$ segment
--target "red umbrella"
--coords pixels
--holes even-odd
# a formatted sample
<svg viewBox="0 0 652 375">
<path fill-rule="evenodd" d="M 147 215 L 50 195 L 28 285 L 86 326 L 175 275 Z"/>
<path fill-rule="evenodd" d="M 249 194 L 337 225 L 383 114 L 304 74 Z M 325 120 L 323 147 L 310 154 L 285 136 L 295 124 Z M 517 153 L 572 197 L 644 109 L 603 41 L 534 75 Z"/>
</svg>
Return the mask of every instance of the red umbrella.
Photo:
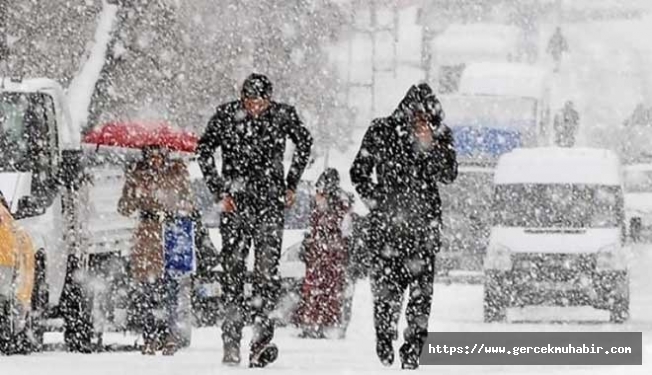
<svg viewBox="0 0 652 375">
<path fill-rule="evenodd" d="M 106 124 L 91 131 L 84 137 L 83 142 L 89 144 L 94 144 L 98 146 L 109 146 L 141 149 L 145 147 L 152 146 L 164 147 L 172 151 L 183 152 L 195 152 L 197 144 L 198 138 L 195 134 L 175 128 L 166 123 L 162 122 L 147 123 L 141 122 L 113 122 Z"/>
</svg>

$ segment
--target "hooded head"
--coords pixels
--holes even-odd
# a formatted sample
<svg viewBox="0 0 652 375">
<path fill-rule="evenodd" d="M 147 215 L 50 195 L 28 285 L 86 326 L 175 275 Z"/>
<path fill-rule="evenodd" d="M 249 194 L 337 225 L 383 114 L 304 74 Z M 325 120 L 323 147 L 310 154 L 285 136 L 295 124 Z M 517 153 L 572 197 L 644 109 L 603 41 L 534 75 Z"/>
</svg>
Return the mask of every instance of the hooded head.
<svg viewBox="0 0 652 375">
<path fill-rule="evenodd" d="M 339 173 L 336 169 L 332 168 L 327 168 L 319 177 L 316 183 L 316 188 L 318 192 L 324 195 L 330 196 L 338 193 L 340 185 L 340 178 Z"/>
<path fill-rule="evenodd" d="M 421 83 L 410 88 L 394 113 L 394 117 L 404 122 L 413 123 L 418 116 L 425 116 L 427 120 L 433 124 L 438 124 L 442 122 L 444 118 L 444 113 L 440 103 L 430 86 L 425 83 Z"/>
</svg>

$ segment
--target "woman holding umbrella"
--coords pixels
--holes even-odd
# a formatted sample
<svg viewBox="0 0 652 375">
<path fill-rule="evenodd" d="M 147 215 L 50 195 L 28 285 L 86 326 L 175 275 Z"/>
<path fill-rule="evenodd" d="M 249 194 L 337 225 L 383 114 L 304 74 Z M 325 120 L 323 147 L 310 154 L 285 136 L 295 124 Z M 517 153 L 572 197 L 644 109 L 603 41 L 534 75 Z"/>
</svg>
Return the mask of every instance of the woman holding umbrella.
<svg viewBox="0 0 652 375">
<path fill-rule="evenodd" d="M 142 322 L 144 343 L 142 354 L 154 355 L 160 341 L 164 341 L 163 355 L 172 355 L 176 352 L 178 344 L 177 315 L 179 284 L 175 274 L 167 268 L 165 246 L 167 235 L 165 231 L 166 225 L 181 217 L 189 217 L 194 210 L 194 203 L 189 172 L 186 165 L 181 161 L 171 160 L 168 147 L 154 146 L 145 146 L 142 151 L 142 159 L 129 168 L 126 174 L 126 180 L 118 207 L 119 213 L 127 217 L 137 212 L 139 222 L 134 235 L 134 244 L 131 254 L 130 265 L 131 275 L 136 285 L 136 303 Z M 153 309 L 162 302 L 167 311 L 167 317 L 164 338 L 158 331 Z"/>
</svg>

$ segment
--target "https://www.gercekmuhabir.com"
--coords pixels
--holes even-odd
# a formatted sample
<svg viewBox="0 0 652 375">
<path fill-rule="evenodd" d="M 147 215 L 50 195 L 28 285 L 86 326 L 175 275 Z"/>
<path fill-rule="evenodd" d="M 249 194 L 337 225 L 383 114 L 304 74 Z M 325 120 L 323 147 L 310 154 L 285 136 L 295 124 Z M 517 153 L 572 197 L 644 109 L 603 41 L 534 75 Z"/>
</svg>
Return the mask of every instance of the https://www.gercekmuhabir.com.
<svg viewBox="0 0 652 375">
<path fill-rule="evenodd" d="M 494 346 L 476 343 L 471 347 L 467 346 L 459 347 L 444 345 L 436 345 L 428 344 L 428 354 L 447 354 L 451 355 L 456 354 L 506 354 L 510 355 L 529 354 L 605 354 L 632 354 L 632 348 L 628 346 L 610 347 L 605 348 L 594 344 L 577 346 L 570 344 L 566 346 L 553 346 L 549 344 L 546 346 L 528 346 L 508 348 L 504 346 Z"/>
<path fill-rule="evenodd" d="M 427 365 L 642 365 L 642 333 L 638 332 L 530 332 L 526 333 L 508 332 L 439 332 L 430 333 L 421 357 L 421 363 Z"/>
</svg>

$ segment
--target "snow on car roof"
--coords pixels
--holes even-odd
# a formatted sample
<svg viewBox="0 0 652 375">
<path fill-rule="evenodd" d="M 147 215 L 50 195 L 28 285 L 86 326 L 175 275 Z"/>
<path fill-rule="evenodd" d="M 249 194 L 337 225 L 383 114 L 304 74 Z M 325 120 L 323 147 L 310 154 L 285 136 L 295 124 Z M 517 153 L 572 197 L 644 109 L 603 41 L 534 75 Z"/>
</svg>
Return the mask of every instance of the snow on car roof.
<svg viewBox="0 0 652 375">
<path fill-rule="evenodd" d="M 622 184 L 622 174 L 620 160 L 614 152 L 603 149 L 579 148 L 565 148 L 548 147 L 544 148 L 521 148 L 505 154 L 499 159 L 494 176 L 494 184 L 559 184 L 566 183 L 612 185 L 618 186 Z"/>
<path fill-rule="evenodd" d="M 545 86 L 547 73 L 542 69 L 531 65 L 514 63 L 481 62 L 468 65 L 465 69 L 460 80 L 459 92 L 468 94 L 491 95 L 508 95 L 530 97 L 537 98 L 541 96 Z"/>
</svg>

